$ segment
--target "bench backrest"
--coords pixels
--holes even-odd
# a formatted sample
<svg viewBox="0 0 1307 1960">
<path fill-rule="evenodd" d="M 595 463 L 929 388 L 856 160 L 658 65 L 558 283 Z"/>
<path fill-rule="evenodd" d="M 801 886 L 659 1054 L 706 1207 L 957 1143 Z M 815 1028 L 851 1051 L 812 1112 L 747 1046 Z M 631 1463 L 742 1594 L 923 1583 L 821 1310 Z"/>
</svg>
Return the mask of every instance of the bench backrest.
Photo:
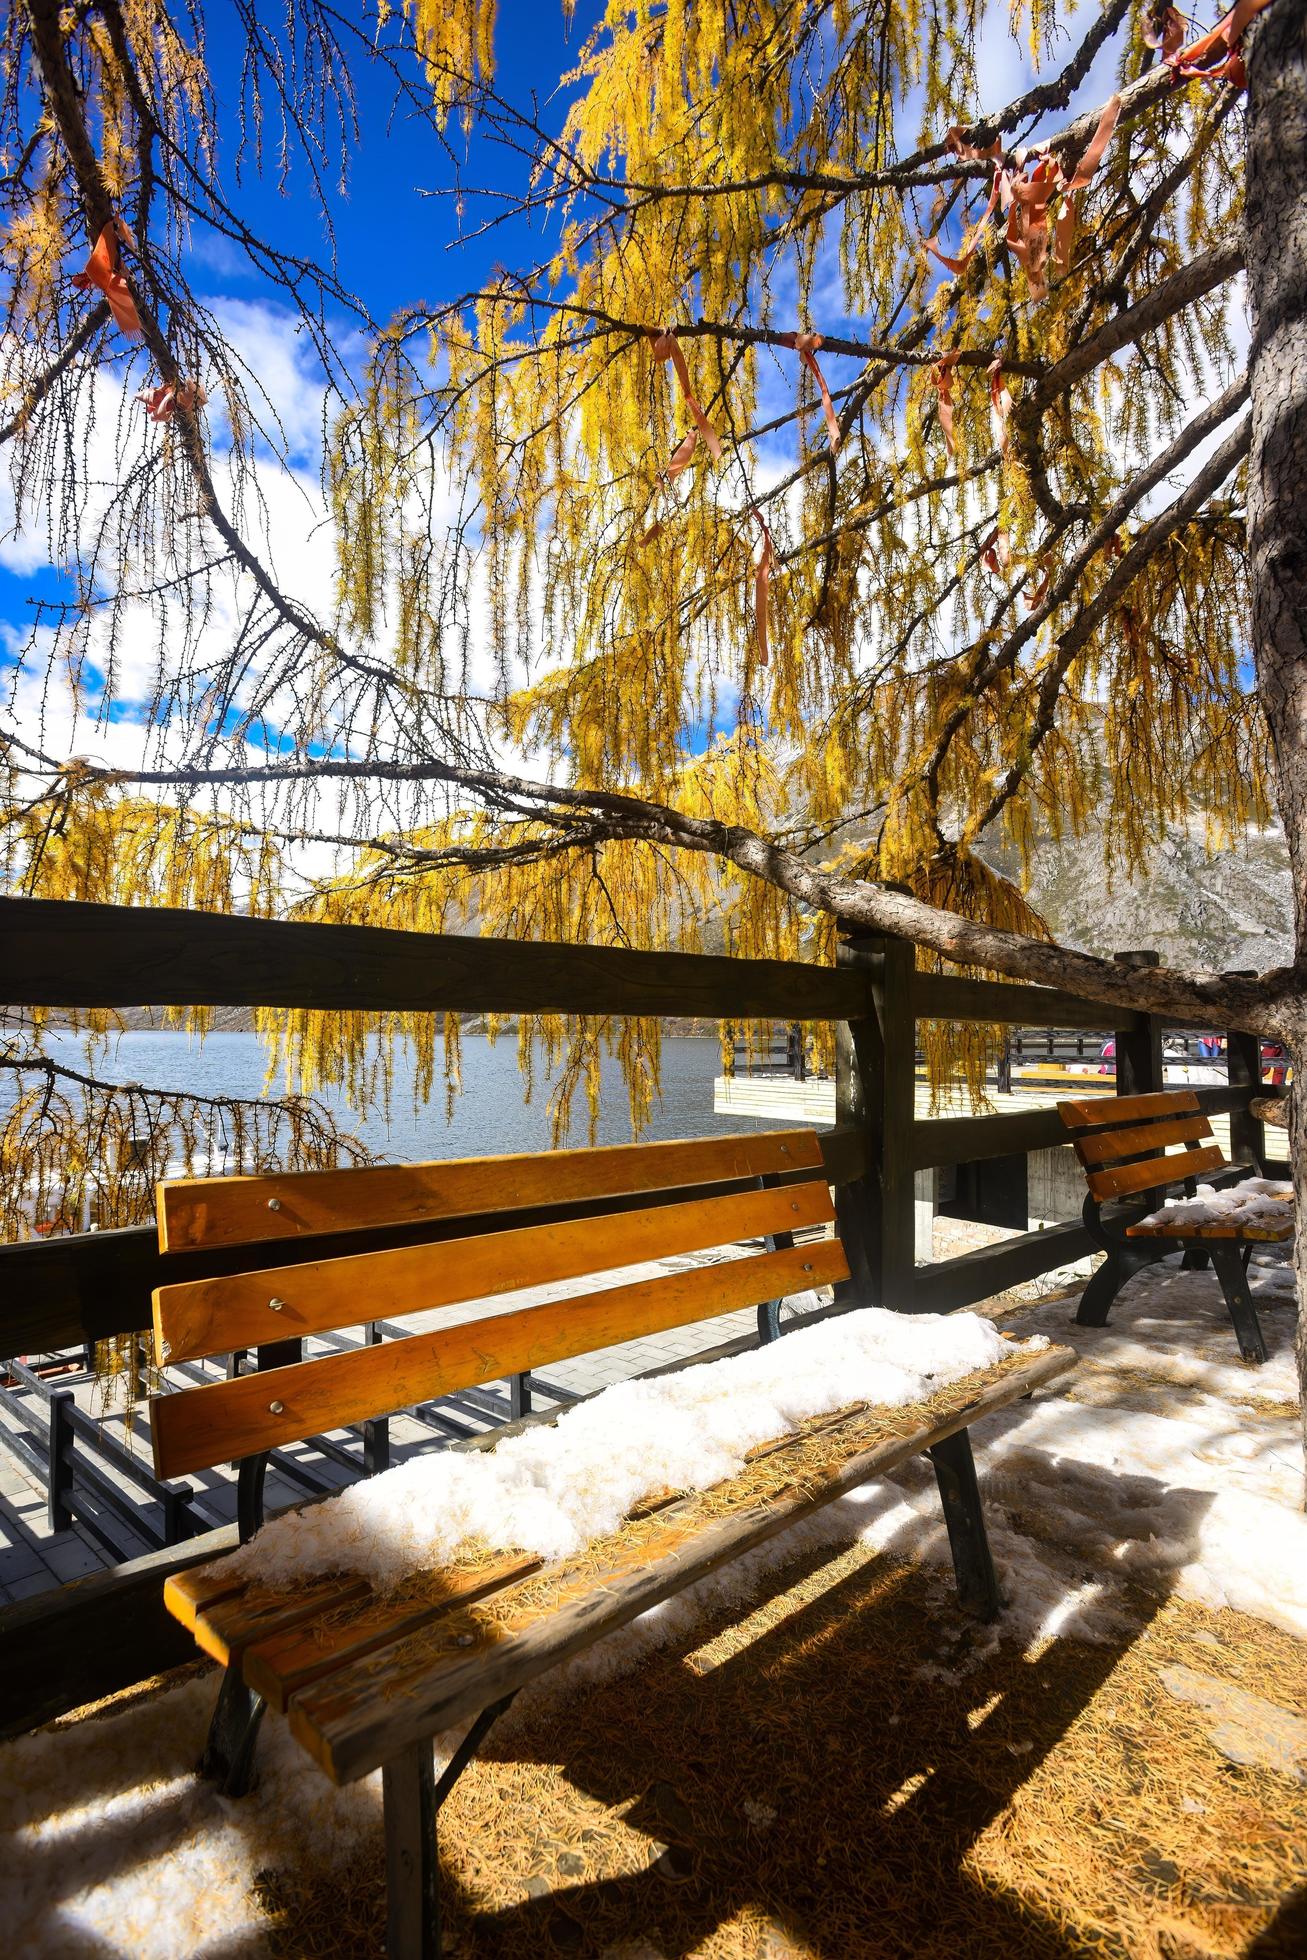
<svg viewBox="0 0 1307 1960">
<path fill-rule="evenodd" d="M 753 1135 L 347 1171 L 171 1181 L 158 1186 L 159 1239 L 165 1252 L 459 1219 L 466 1234 L 161 1287 L 154 1292 L 155 1359 L 165 1365 L 571 1281 L 674 1255 L 720 1251 L 712 1263 L 578 1293 L 258 1373 L 160 1394 L 149 1403 L 156 1474 L 166 1478 L 208 1468 L 562 1359 L 848 1278 L 849 1268 L 838 1238 L 795 1246 L 789 1235 L 835 1218 L 819 1140 L 813 1131 L 780 1131 Z M 543 1223 L 521 1222 L 545 1205 L 566 1214 Z M 760 1238 L 767 1249 L 738 1256 L 739 1241 Z"/>
<path fill-rule="evenodd" d="M 1225 1158 L 1194 1092 L 1177 1090 L 1132 1096 L 1100 1097 L 1058 1101 L 1058 1109 L 1086 1174 L 1090 1194 L 1100 1203 L 1158 1189 L 1176 1181 L 1226 1168 Z"/>
</svg>

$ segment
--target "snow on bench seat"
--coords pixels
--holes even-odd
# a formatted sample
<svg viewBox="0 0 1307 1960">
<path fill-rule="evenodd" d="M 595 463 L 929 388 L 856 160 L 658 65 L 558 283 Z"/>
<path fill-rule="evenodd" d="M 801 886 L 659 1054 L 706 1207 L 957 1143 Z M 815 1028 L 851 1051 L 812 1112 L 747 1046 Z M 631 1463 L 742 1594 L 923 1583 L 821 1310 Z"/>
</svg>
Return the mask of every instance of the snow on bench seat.
<svg viewBox="0 0 1307 1960">
<path fill-rule="evenodd" d="M 1194 1195 L 1165 1200 L 1164 1205 L 1127 1228 L 1129 1236 L 1171 1236 L 1227 1238 L 1276 1243 L 1290 1238 L 1294 1232 L 1293 1185 L 1281 1181 L 1255 1177 L 1219 1189 L 1207 1184 L 1198 1184 Z"/>
<path fill-rule="evenodd" d="M 168 1603 L 206 1651 L 239 1671 L 334 1779 L 346 1783 L 389 1760 L 417 1724 L 430 1732 L 475 1713 L 859 1485 L 951 1437 L 1072 1367 L 1074 1355 L 1042 1340 L 1014 1345 L 975 1315 L 911 1318 L 866 1310 L 796 1333 L 774 1346 L 649 1383 L 622 1384 L 491 1451 L 429 1456 L 272 1522 L 243 1552 L 169 1581 Z M 633 1410 L 642 1398 L 668 1422 L 678 1395 L 685 1420 L 676 1441 L 639 1471 L 611 1478 L 604 1454 L 624 1457 L 624 1438 L 648 1438 Z M 811 1401 L 824 1375 L 826 1405 L 780 1437 L 755 1377 L 764 1362 L 776 1373 L 788 1350 L 794 1407 Z M 391 1541 L 410 1545 L 416 1516 L 442 1537 L 461 1532 L 461 1548 L 443 1565 L 400 1571 Z M 549 1511 L 571 1483 L 606 1529 L 588 1537 Z M 703 1465 L 722 1461 L 727 1412 L 712 1434 L 713 1407 L 738 1415 L 729 1475 L 703 1478 Z M 450 1495 L 467 1474 L 485 1493 L 442 1517 L 437 1491 Z M 919 1367 L 865 1359 L 894 1334 L 900 1349 L 916 1346 Z M 879 1370 L 886 1401 L 848 1403 L 859 1388 L 875 1388 Z M 608 1482 L 597 1510 L 587 1477 Z M 882 1322 L 879 1343 L 854 1323 Z M 546 1559 L 543 1544 L 570 1548 Z M 948 1367 L 949 1346 L 965 1365 Z M 862 1348 L 862 1371 L 848 1364 Z"/>
</svg>

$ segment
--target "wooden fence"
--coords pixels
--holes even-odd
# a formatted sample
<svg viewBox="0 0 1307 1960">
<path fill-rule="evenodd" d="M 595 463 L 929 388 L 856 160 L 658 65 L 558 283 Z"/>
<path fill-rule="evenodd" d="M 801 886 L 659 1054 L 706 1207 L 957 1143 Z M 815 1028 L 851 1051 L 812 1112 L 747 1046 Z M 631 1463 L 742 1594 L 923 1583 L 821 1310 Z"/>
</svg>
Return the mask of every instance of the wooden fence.
<svg viewBox="0 0 1307 1960">
<path fill-rule="evenodd" d="M 822 1142 L 852 1272 L 849 1299 L 909 1311 L 945 1311 L 972 1304 L 1090 1252 L 1090 1241 L 1078 1222 L 1025 1233 L 956 1258 L 918 1267 L 914 1255 L 914 1181 L 917 1171 L 1048 1149 L 1065 1141 L 1055 1109 L 919 1120 L 915 1111 L 916 1023 L 922 1019 L 1100 1029 L 1103 1005 L 1052 989 L 918 973 L 910 944 L 881 937 L 849 936 L 834 967 L 671 953 L 647 953 L 51 901 L 0 898 L 0 1001 L 15 1006 L 86 1008 L 213 1005 L 407 1011 L 692 1016 L 713 1020 L 827 1021 L 836 1024 L 836 1124 Z M 153 1226 L 0 1246 L 0 1354 L 54 1352 L 149 1325 L 151 1290 L 160 1283 L 242 1266 L 246 1253 L 160 1255 Z M 0 1676 L 29 1697 L 17 1713 L 0 1705 L 0 1733 L 54 1706 L 22 1687 L 23 1658 L 49 1640 L 77 1697 L 138 1677 L 122 1669 L 166 1664 L 172 1637 L 161 1608 L 151 1617 L 143 1603 L 158 1592 L 131 1572 L 64 1589 L 60 1601 L 30 1601 L 0 1617 Z M 1230 1112 L 1232 1155 L 1264 1161 L 1263 1130 L 1249 1103 L 1262 1092 L 1258 1038 L 1231 1031 L 1227 1036 L 1229 1084 L 1196 1091 L 1205 1110 Z M 1124 1094 L 1162 1087 L 1162 1022 L 1155 1016 L 1116 1014 L 1116 1084 Z M 350 1251 L 455 1236 L 466 1227 L 457 1221 L 350 1235 Z M 339 1243 L 328 1236 L 285 1248 L 287 1260 L 329 1256 Z M 208 1535 L 155 1557 L 183 1564 L 203 1555 Z M 577 1208 L 554 1204 L 511 1219 L 515 1226 L 567 1216 Z M 87 1646 L 99 1646 L 106 1660 L 97 1672 Z"/>
<path fill-rule="evenodd" d="M 1053 1226 L 955 1259 L 917 1268 L 914 1256 L 914 1177 L 920 1171 L 1052 1148 L 1066 1141 L 1055 1109 L 920 1120 L 915 1111 L 916 1022 L 923 1019 L 1102 1029 L 1104 1005 L 1053 989 L 916 972 L 911 945 L 877 936 L 848 937 L 834 967 L 675 953 L 653 953 L 275 921 L 185 911 L 0 898 L 0 999 L 11 1005 L 75 1008 L 142 1006 L 287 1006 L 385 1011 L 690 1015 L 712 1020 L 824 1020 L 836 1023 L 836 1126 L 823 1140 L 858 1298 L 904 1310 L 945 1311 L 976 1302 L 1091 1250 L 1080 1224 Z M 161 1255 L 149 1226 L 0 1246 L 0 1354 L 57 1350 L 148 1325 L 150 1293 L 157 1284 L 240 1265 L 242 1253 Z M 1232 1030 L 1226 1036 L 1229 1083 L 1195 1091 L 1207 1112 L 1230 1112 L 1233 1155 L 1263 1161 L 1264 1129 L 1248 1105 L 1262 1090 L 1258 1037 Z M 1116 1087 L 1125 1094 L 1163 1087 L 1163 1021 L 1157 1016 L 1116 1014 Z M 455 1222 L 353 1235 L 351 1250 L 456 1235 Z M 325 1256 L 331 1241 L 298 1242 L 284 1257 Z M 544 1222 L 567 1209 L 550 1205 L 525 1222 Z"/>
</svg>

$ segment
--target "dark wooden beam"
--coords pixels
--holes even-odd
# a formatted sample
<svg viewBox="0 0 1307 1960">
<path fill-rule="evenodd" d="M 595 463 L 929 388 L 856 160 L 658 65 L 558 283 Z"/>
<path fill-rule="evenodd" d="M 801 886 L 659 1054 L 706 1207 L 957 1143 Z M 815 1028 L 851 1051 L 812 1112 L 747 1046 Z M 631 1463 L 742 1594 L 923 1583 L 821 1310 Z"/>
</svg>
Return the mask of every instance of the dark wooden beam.
<svg viewBox="0 0 1307 1960">
<path fill-rule="evenodd" d="M 163 1606 L 163 1586 L 167 1576 L 236 1549 L 236 1525 L 230 1525 L 118 1567 L 0 1609 L 0 1740 L 21 1734 L 63 1713 L 197 1658 L 194 1638 Z"/>
<path fill-rule="evenodd" d="M 950 974 L 916 973 L 913 978 L 913 1006 L 916 1017 L 1015 1024 L 1029 1027 L 1106 1029 L 1116 1026 L 1132 1028 L 1142 1023 L 1143 1017 L 1055 989 L 1003 982 L 973 979 Z"/>
<path fill-rule="evenodd" d="M 1059 1147 L 1068 1143 L 1068 1135 L 1054 1106 L 989 1115 L 923 1119 L 914 1123 L 911 1135 L 911 1158 L 914 1169 L 960 1164 L 1012 1154 Z M 1253 1088 L 1239 1084 L 1195 1086 L 1192 1091 L 1206 1114 L 1244 1111 Z M 1065 1095 L 1075 1095 L 1074 1084 L 1065 1085 Z M 1240 1160 L 1241 1152 L 1232 1146 L 1231 1155 Z"/>
<path fill-rule="evenodd" d="M 919 1311 L 946 1313 L 985 1300 L 1068 1262 L 1084 1257 L 1095 1249 L 1082 1223 L 1072 1222 L 1046 1228 L 931 1265 L 916 1268 L 913 1306 Z"/>
<path fill-rule="evenodd" d="M 1023 1152 L 1052 1148 L 1067 1143 L 1067 1133 L 1055 1108 L 1040 1108 L 990 1115 L 916 1120 L 911 1131 L 911 1160 L 914 1169 L 955 1165 Z"/>
<path fill-rule="evenodd" d="M 871 981 L 870 1012 L 836 1029 L 836 1112 L 840 1123 L 866 1136 L 867 1174 L 836 1192 L 839 1232 L 850 1264 L 850 1281 L 837 1290 L 837 1299 L 911 1310 L 913 1250 L 913 1181 L 909 1147 L 915 1092 L 913 1023 L 911 1006 L 912 950 L 906 941 L 857 932 L 843 939 L 836 957 L 850 971 L 865 970 Z"/>
<path fill-rule="evenodd" d="M 1163 1024 L 1160 1017 L 1149 1014 L 1137 1018 L 1135 1026 L 1122 1019 L 1114 1027 L 1115 1082 L 1117 1095 L 1132 1096 L 1159 1092 L 1164 1089 Z M 1151 949 L 1115 952 L 1114 960 L 1122 966 L 1143 970 L 1157 967 L 1160 963 L 1159 955 Z"/>
<path fill-rule="evenodd" d="M 515 941 L 343 925 L 279 921 L 165 908 L 143 908 L 0 897 L 0 1000 L 8 1004 L 71 1008 L 140 1006 L 243 1005 L 397 1011 L 599 1014 L 727 1018 L 842 1019 L 867 1011 L 867 982 L 861 973 L 798 963 Z"/>
</svg>

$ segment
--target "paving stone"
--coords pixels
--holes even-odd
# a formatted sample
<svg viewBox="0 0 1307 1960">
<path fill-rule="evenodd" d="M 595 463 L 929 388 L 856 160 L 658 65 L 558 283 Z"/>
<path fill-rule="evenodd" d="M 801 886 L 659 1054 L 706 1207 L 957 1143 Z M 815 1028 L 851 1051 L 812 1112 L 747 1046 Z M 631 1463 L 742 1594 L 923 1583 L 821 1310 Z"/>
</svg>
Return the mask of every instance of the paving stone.
<svg viewBox="0 0 1307 1960">
<path fill-rule="evenodd" d="M 57 1588 L 61 1582 L 54 1573 L 43 1568 L 37 1573 L 9 1584 L 7 1590 L 10 1600 L 16 1602 L 22 1599 Z"/>
<path fill-rule="evenodd" d="M 52 1540 L 43 1552 L 44 1562 L 61 1583 L 105 1568 L 110 1562 L 105 1554 L 69 1534 Z"/>
<path fill-rule="evenodd" d="M 35 1548 L 29 1545 L 19 1544 L 0 1552 L 0 1583 L 12 1588 L 16 1584 L 44 1569 L 42 1558 Z"/>
</svg>

